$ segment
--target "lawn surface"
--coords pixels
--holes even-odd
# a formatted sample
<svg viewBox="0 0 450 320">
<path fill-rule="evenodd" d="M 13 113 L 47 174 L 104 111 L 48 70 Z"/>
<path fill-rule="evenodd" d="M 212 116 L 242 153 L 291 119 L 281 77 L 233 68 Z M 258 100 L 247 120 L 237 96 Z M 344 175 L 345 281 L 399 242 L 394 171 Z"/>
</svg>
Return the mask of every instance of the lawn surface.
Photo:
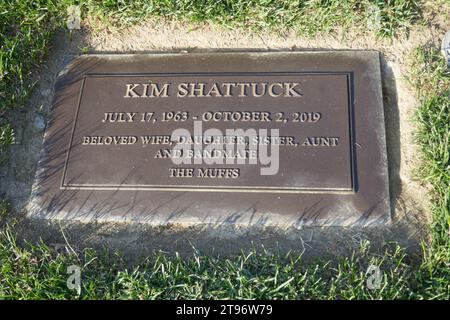
<svg viewBox="0 0 450 320">
<path fill-rule="evenodd" d="M 44 244 L 20 246 L 16 244 L 14 226 L 3 226 L 0 236 L 0 298 L 9 299 L 135 298 L 139 299 L 188 298 L 242 298 L 393 299 L 397 298 L 450 299 L 450 74 L 437 48 L 423 45 L 410 53 L 415 62 L 408 78 L 421 103 L 416 116 L 418 126 L 417 141 L 421 148 L 423 161 L 417 171 L 421 180 L 432 185 L 432 210 L 431 241 L 423 246 L 423 259 L 415 262 L 397 244 L 389 244 L 384 255 L 372 255 L 369 243 L 365 242 L 353 256 L 337 262 L 319 261 L 315 264 L 304 264 L 299 256 L 292 254 L 281 256 L 270 253 L 243 252 L 240 256 L 228 259 L 196 255 L 187 260 L 162 254 L 152 256 L 134 269 L 126 268 L 120 257 L 113 254 L 102 254 L 89 250 L 59 254 Z M 126 26 L 138 23 L 149 17 L 159 17 L 217 24 L 227 28 L 247 28 L 257 32 L 269 29 L 274 32 L 293 30 L 303 35 L 330 33 L 357 25 L 367 28 L 367 20 L 375 17 L 373 29 L 366 31 L 392 39 L 409 31 L 409 27 L 420 24 L 427 25 L 429 15 L 443 15 L 450 6 L 448 1 L 433 1 L 425 6 L 423 2 L 411 0 L 326 0 L 317 1 L 295 0 L 178 0 L 129 1 L 125 0 L 82 1 L 30 0 L 0 0 L 0 155 L 3 160 L 7 156 L 8 147 L 14 140 L 14 131 L 7 118 L 11 109 L 23 108 L 35 84 L 30 80 L 45 60 L 55 31 L 65 26 L 67 7 L 73 3 L 79 4 L 84 15 L 120 26 Z M 81 296 L 67 287 L 67 268 L 73 264 L 81 268 Z M 375 289 L 369 289 L 367 270 L 370 265 L 380 267 L 382 277 Z M 7 199 L 0 199 L 0 222 L 10 213 Z"/>
</svg>

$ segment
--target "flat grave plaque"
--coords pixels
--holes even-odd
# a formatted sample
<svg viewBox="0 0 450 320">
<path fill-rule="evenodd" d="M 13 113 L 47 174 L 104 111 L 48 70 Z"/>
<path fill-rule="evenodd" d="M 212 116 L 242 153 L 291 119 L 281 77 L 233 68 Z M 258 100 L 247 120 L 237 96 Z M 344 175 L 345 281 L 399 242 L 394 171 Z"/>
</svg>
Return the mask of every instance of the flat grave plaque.
<svg viewBox="0 0 450 320">
<path fill-rule="evenodd" d="M 165 54 L 156 55 L 88 55 L 77 58 L 62 72 L 57 81 L 51 118 L 48 124 L 29 209 L 31 216 L 37 218 L 97 221 L 130 221 L 160 224 L 224 223 L 290 226 L 315 225 L 319 226 L 368 225 L 390 222 L 390 210 L 379 54 L 371 51 L 325 52 Z"/>
</svg>

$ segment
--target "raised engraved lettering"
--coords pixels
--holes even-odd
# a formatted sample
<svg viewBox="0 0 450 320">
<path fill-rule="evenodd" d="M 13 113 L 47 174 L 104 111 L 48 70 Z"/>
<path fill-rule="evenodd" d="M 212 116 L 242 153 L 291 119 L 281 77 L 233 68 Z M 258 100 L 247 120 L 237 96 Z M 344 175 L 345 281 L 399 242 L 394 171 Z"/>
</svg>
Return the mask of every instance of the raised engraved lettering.
<svg viewBox="0 0 450 320">
<path fill-rule="evenodd" d="M 311 146 L 316 147 L 321 146 L 334 147 L 338 146 L 339 138 L 340 137 L 307 137 L 304 141 L 302 145 L 303 146 Z"/>
</svg>

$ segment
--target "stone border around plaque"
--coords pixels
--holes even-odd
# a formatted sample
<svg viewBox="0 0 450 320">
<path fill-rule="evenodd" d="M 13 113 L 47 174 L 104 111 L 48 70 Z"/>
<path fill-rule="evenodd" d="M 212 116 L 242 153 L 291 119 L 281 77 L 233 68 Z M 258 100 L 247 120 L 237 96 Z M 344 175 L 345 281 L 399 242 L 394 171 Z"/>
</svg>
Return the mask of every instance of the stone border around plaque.
<svg viewBox="0 0 450 320">
<path fill-rule="evenodd" d="M 300 52 L 257 52 L 169 54 L 83 55 L 74 60 L 58 77 L 51 115 L 46 132 L 28 210 L 30 217 L 35 218 L 93 222 L 136 222 L 156 225 L 177 224 L 186 225 L 203 223 L 293 227 L 310 226 L 386 225 L 391 221 L 385 133 L 379 53 L 375 51 L 304 51 Z M 185 135 L 174 135 L 181 130 Z"/>
</svg>

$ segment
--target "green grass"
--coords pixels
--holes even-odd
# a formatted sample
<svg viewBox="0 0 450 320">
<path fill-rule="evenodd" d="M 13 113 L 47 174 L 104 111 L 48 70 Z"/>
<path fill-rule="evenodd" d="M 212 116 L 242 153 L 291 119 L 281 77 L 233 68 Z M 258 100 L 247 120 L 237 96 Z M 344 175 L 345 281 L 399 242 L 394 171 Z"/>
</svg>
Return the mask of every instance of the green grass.
<svg viewBox="0 0 450 320">
<path fill-rule="evenodd" d="M 59 254 L 44 244 L 20 246 L 16 244 L 13 231 L 7 230 L 2 233 L 3 239 L 0 243 L 0 298 L 9 299 L 234 299 L 450 299 L 449 272 L 434 264 L 441 258 L 435 256 L 432 263 L 417 264 L 408 258 L 403 249 L 395 244 L 390 244 L 382 255 L 371 254 L 370 245 L 366 242 L 348 258 L 343 258 L 336 262 L 318 260 L 317 263 L 303 263 L 301 256 L 294 254 L 279 255 L 267 252 L 246 252 L 232 258 L 220 258 L 203 255 L 198 253 L 187 259 L 160 253 L 152 256 L 138 266 L 132 269 L 126 268 L 120 257 L 112 254 L 100 254 L 92 250 L 86 250 L 82 253 Z M 74 265 L 81 268 L 81 295 L 67 287 L 68 267 Z M 370 264 L 381 269 L 381 281 L 377 289 L 371 289 L 367 286 L 368 276 L 366 272 Z"/>
<path fill-rule="evenodd" d="M 48 51 L 50 40 L 55 30 L 62 25 L 62 18 L 65 8 L 59 1 L 39 0 L 35 1 L 7 0 L 0 0 L 0 162 L 4 161 L 6 148 L 14 142 L 14 131 L 5 114 L 9 110 L 21 106 L 26 102 L 35 83 L 32 79 L 32 71 L 38 70 Z"/>
<path fill-rule="evenodd" d="M 424 246 L 422 261 L 414 261 L 397 244 L 390 244 L 384 255 L 375 255 L 367 242 L 349 258 L 344 258 L 337 262 L 323 261 L 307 264 L 296 254 L 282 256 L 269 253 L 247 252 L 229 259 L 206 256 L 199 253 L 187 260 L 161 253 L 153 255 L 134 269 L 127 268 L 118 255 L 97 253 L 90 249 L 80 253 L 58 254 L 44 244 L 19 246 L 16 242 L 14 228 L 6 226 L 0 233 L 0 299 L 64 299 L 77 298 L 76 293 L 66 287 L 68 265 L 81 266 L 82 276 L 81 299 L 114 298 L 190 298 L 264 298 L 371 299 L 450 299 L 450 203 L 449 145 L 450 117 L 449 111 L 450 77 L 436 48 L 422 47 L 413 52 L 414 67 L 409 78 L 421 102 L 416 119 L 419 126 L 417 141 L 422 148 L 423 164 L 418 170 L 420 178 L 430 184 L 432 189 L 432 241 Z M 362 30 L 367 28 L 367 18 L 379 14 L 379 23 L 370 32 L 383 37 L 394 37 L 407 31 L 412 23 L 426 23 L 421 14 L 422 2 L 411 0 L 308 0 L 224 0 L 155 0 L 151 1 L 137 0 L 83 0 L 77 1 L 61 0 L 0 0 L 0 154 L 14 141 L 14 133 L 7 119 L 7 111 L 25 104 L 34 85 L 33 78 L 47 55 L 54 32 L 64 26 L 66 8 L 73 3 L 80 3 L 83 14 L 119 26 L 135 24 L 149 17 L 213 23 L 230 28 L 250 28 L 258 32 L 291 30 L 304 35 L 331 32 L 356 26 Z M 380 289 L 370 290 L 367 286 L 366 270 L 370 264 L 379 266 L 383 276 Z M 0 203 L 0 225 L 3 225 L 10 210 L 8 202 L 3 199 Z M 375 3 L 380 11 L 373 10 Z"/>
<path fill-rule="evenodd" d="M 137 23 L 150 16 L 174 17 L 180 19 L 197 22 L 213 22 L 229 28 L 244 27 L 259 30 L 293 30 L 304 35 L 313 35 L 319 32 L 330 32 L 339 28 L 348 28 L 354 25 L 361 25 L 366 26 L 368 19 L 375 15 L 379 15 L 379 24 L 375 30 L 380 36 L 392 36 L 407 30 L 413 21 L 419 17 L 417 1 L 413 0 L 283 0 L 225 0 L 221 1 L 213 0 L 156 0 L 152 1 L 140 0 L 109 0 L 100 2 L 92 1 L 86 1 L 86 8 L 94 14 L 111 20 L 120 25 L 128 25 Z"/>
<path fill-rule="evenodd" d="M 436 48 L 425 46 L 417 49 L 413 54 L 414 67 L 411 74 L 410 79 L 417 89 L 421 105 L 417 112 L 416 119 L 419 128 L 416 134 L 417 141 L 422 150 L 421 154 L 423 159 L 421 167 L 417 171 L 420 178 L 432 185 L 432 202 L 431 206 L 432 216 L 432 242 L 424 248 L 424 258 L 423 265 L 437 282 L 432 284 L 427 280 L 419 281 L 421 285 L 428 286 L 435 285 L 436 294 L 440 293 L 448 297 L 450 289 L 450 71 L 447 67 L 440 53 Z M 447 283 L 446 287 L 441 284 Z M 444 291 L 437 290 L 438 287 Z"/>
<path fill-rule="evenodd" d="M 28 96 L 32 85 L 30 81 L 31 71 L 39 67 L 48 51 L 49 45 L 49 41 L 54 32 L 55 28 L 62 25 L 61 11 L 63 7 L 57 4 L 59 1 L 52 1 L 40 0 L 36 1 L 4 0 L 0 0 L 0 111 L 0 115 L 6 110 L 15 106 L 23 104 Z"/>
<path fill-rule="evenodd" d="M 450 125 L 450 72 L 441 54 L 436 48 L 424 46 L 413 51 L 412 59 L 415 63 L 410 76 L 411 81 L 417 90 L 421 105 L 417 112 L 416 119 L 418 126 L 416 137 L 417 143 L 421 146 L 422 166 L 417 169 L 418 175 L 423 181 L 430 183 L 433 189 L 433 224 L 432 229 L 435 242 L 439 245 L 444 245 L 450 248 Z"/>
<path fill-rule="evenodd" d="M 371 254 L 367 242 L 351 257 L 343 259 L 337 263 L 319 261 L 315 264 L 304 264 L 299 256 L 294 254 L 278 255 L 266 252 L 257 253 L 253 251 L 228 259 L 195 254 L 187 260 L 176 256 L 170 257 L 164 253 L 156 254 L 134 269 L 126 269 L 119 257 L 110 254 L 102 256 L 96 252 L 88 250 L 80 254 L 58 254 L 44 244 L 36 246 L 29 245 L 24 248 L 16 245 L 13 232 L 5 231 L 0 246 L 0 297 L 19 299 L 198 299 L 289 299 L 379 299 L 448 298 L 448 284 L 422 268 L 409 261 L 402 249 L 393 244 L 380 256 Z M 81 268 L 81 295 L 67 288 L 67 267 L 74 264 Z M 382 279 L 378 289 L 368 289 L 366 271 L 370 263 L 381 268 Z M 430 286 L 421 286 L 427 282 Z"/>
<path fill-rule="evenodd" d="M 15 139 L 14 131 L 10 123 L 5 123 L 1 125 L 0 126 L 0 164 L 2 164 L 3 160 L 4 160 L 1 156 L 2 154 L 3 156 L 3 151 L 9 146 L 14 143 Z"/>
</svg>

